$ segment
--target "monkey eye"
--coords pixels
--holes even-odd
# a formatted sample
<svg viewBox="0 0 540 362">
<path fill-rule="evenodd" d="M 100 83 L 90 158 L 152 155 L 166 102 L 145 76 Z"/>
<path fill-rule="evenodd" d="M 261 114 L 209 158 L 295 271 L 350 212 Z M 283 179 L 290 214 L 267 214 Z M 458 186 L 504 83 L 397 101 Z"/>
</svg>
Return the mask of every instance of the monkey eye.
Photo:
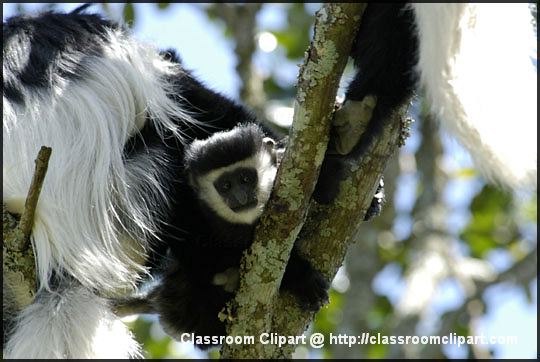
<svg viewBox="0 0 540 362">
<path fill-rule="evenodd" d="M 249 176 L 245 175 L 242 178 L 242 182 L 245 183 L 249 183 L 251 182 L 251 178 Z"/>
<path fill-rule="evenodd" d="M 225 181 L 227 182 L 222 183 L 221 188 L 221 190 L 226 191 L 230 190 L 231 188 L 231 183 L 229 181 Z"/>
<path fill-rule="evenodd" d="M 265 137 L 263 140 L 263 142 L 268 148 L 272 148 L 274 147 L 276 143 L 273 139 L 269 137 Z"/>
</svg>

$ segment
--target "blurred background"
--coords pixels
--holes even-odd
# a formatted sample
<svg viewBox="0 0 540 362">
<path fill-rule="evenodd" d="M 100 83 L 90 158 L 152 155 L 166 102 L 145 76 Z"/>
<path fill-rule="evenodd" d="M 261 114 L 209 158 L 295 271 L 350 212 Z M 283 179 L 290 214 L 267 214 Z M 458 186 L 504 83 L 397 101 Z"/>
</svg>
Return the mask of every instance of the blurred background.
<svg viewBox="0 0 540 362">
<path fill-rule="evenodd" d="M 367 332 L 389 336 L 408 335 L 515 336 L 517 342 L 467 346 L 447 345 L 325 345 L 321 350 L 300 345 L 294 356 L 300 358 L 381 358 L 400 357 L 423 358 L 537 358 L 537 194 L 509 194 L 486 184 L 475 169 L 467 152 L 440 130 L 436 122 L 425 112 L 422 100 L 418 99 L 411 108 L 412 134 L 385 172 L 387 202 L 381 215 L 372 222 L 362 224 L 345 262 L 333 282 L 329 305 L 322 309 L 306 333 L 314 332 L 355 335 Z M 312 35 L 314 13 L 321 7 L 318 3 L 218 4 L 145 3 L 127 4 L 93 4 L 88 11 L 101 13 L 132 28 L 136 37 L 160 48 L 176 48 L 186 67 L 211 88 L 249 105 L 263 119 L 285 134 L 292 119 L 296 77 Z M 170 339 L 151 315 L 124 319 L 144 346 L 146 358 L 214 358 L 218 356 L 217 349 L 206 352 L 196 350 L 190 343 L 180 343 Z M 3 19 L 18 14 L 52 9 L 69 11 L 82 4 L 3 3 Z M 342 78 L 341 97 L 354 72 L 349 63 Z M 537 64 L 536 41 L 531 44 L 531 61 Z M 530 9 L 536 17 L 536 6 Z"/>
</svg>

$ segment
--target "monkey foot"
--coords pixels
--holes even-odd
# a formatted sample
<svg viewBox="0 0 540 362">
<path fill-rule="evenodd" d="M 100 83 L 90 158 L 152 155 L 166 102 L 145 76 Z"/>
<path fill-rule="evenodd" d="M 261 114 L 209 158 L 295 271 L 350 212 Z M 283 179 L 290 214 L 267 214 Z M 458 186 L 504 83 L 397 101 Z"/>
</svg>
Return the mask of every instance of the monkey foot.
<svg viewBox="0 0 540 362">
<path fill-rule="evenodd" d="M 370 121 L 375 107 L 377 103 L 377 96 L 369 95 L 358 101 L 346 100 L 337 110 L 334 115 L 333 122 L 333 130 L 334 136 L 329 146 L 334 153 L 345 155 L 351 152 L 358 142 Z"/>
</svg>

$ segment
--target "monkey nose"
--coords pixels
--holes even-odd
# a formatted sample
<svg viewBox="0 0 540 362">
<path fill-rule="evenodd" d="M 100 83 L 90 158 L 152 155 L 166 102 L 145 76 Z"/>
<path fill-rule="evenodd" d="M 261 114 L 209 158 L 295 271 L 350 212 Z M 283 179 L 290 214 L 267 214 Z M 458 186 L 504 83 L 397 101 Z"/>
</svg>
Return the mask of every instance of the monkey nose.
<svg viewBox="0 0 540 362">
<path fill-rule="evenodd" d="M 236 195 L 237 200 L 240 205 L 244 206 L 246 205 L 248 201 L 248 197 L 246 193 L 241 192 Z"/>
<path fill-rule="evenodd" d="M 232 210 L 236 212 L 251 208 L 257 206 L 257 199 L 256 194 L 248 192 L 240 191 L 236 191 L 238 192 L 234 192 L 234 196 L 232 202 L 230 206 Z"/>
<path fill-rule="evenodd" d="M 233 191 L 234 197 L 238 206 L 245 206 L 248 202 L 248 193 L 243 190 L 239 189 L 237 189 Z"/>
</svg>

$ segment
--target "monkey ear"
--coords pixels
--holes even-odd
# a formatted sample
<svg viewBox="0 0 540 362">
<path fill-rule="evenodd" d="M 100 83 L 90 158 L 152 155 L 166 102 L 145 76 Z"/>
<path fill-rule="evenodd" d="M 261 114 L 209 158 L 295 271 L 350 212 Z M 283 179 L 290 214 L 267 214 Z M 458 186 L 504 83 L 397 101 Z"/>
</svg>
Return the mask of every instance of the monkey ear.
<svg viewBox="0 0 540 362">
<path fill-rule="evenodd" d="M 274 148 L 276 143 L 275 142 L 272 138 L 268 137 L 264 137 L 263 139 L 263 143 L 268 149 L 272 149 Z"/>
<path fill-rule="evenodd" d="M 262 141 L 265 149 L 271 156 L 272 158 L 272 163 L 275 164 L 277 163 L 276 147 L 276 143 L 272 138 L 268 137 L 264 137 Z"/>
<path fill-rule="evenodd" d="M 280 147 L 282 148 L 276 148 L 275 151 L 275 164 L 279 165 L 281 162 L 284 156 L 286 148 L 284 147 Z"/>
</svg>

